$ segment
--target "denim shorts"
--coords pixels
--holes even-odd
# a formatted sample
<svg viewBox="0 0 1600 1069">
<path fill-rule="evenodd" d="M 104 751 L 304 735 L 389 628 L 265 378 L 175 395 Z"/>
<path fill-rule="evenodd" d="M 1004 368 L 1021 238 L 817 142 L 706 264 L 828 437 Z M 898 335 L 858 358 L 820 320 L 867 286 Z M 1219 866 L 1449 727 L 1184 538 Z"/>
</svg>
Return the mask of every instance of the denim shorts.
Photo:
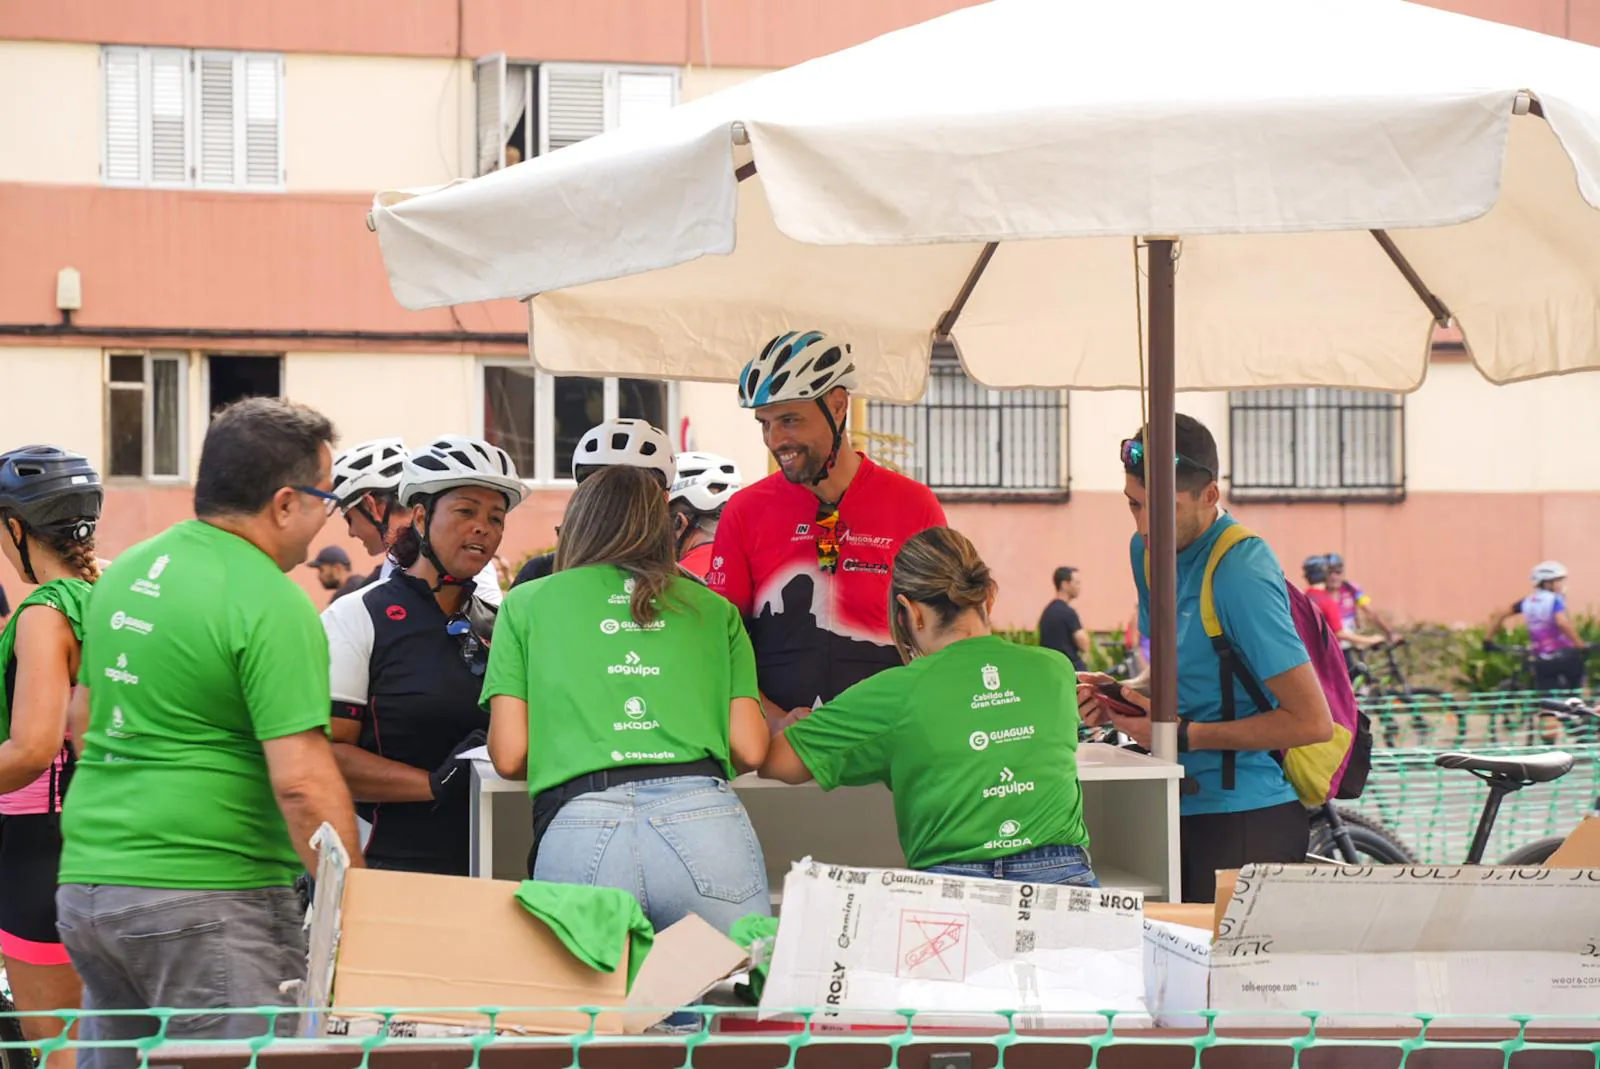
<svg viewBox="0 0 1600 1069">
<path fill-rule="evenodd" d="M 1047 845 L 1002 858 L 987 861 L 946 863 L 929 867 L 925 872 L 966 877 L 998 879 L 1017 882 L 1098 887 L 1099 883 L 1093 872 L 1088 851 L 1081 846 Z"/>
<path fill-rule="evenodd" d="M 619 888 L 633 894 L 658 932 L 692 912 L 724 932 L 747 913 L 771 914 L 765 858 L 741 801 L 726 781 L 698 775 L 665 779 L 637 781 L 580 796 L 562 806 L 539 841 L 532 877 L 539 880 Z"/>
</svg>

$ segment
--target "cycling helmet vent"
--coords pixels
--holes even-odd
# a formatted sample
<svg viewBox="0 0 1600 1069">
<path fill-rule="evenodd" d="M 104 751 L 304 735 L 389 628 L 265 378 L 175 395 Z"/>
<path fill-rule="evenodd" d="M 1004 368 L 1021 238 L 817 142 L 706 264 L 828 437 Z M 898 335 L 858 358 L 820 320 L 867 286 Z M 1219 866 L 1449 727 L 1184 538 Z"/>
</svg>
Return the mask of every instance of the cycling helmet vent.
<svg viewBox="0 0 1600 1069">
<path fill-rule="evenodd" d="M 664 488 L 672 483 L 674 476 L 672 443 L 665 433 L 643 419 L 621 418 L 604 422 L 585 433 L 574 450 L 572 475 L 576 479 L 580 477 L 580 468 L 587 469 L 610 466 L 627 466 L 647 469 L 656 473 Z"/>
<path fill-rule="evenodd" d="M 476 486 L 498 491 L 506 496 L 508 509 L 517 507 L 527 491 L 505 451 L 489 443 L 460 436 L 445 436 L 408 458 L 398 492 L 402 505 L 412 506 L 422 498 L 435 496 L 453 489 Z"/>
<path fill-rule="evenodd" d="M 383 438 L 362 443 L 342 452 L 335 458 L 332 474 L 332 491 L 346 507 L 367 494 L 391 495 L 397 491 L 408 453 L 400 438 Z"/>
<path fill-rule="evenodd" d="M 739 375 L 741 407 L 754 408 L 777 403 L 818 399 L 837 387 L 851 389 L 856 385 L 854 363 L 848 358 L 851 351 L 847 344 L 831 342 L 821 331 L 783 333 L 769 341 L 758 356 Z"/>
<path fill-rule="evenodd" d="M 716 514 L 742 485 L 742 479 L 737 465 L 729 459 L 713 454 L 686 451 L 676 457 L 676 477 L 669 496 L 672 502 L 682 501 L 698 512 Z"/>
</svg>

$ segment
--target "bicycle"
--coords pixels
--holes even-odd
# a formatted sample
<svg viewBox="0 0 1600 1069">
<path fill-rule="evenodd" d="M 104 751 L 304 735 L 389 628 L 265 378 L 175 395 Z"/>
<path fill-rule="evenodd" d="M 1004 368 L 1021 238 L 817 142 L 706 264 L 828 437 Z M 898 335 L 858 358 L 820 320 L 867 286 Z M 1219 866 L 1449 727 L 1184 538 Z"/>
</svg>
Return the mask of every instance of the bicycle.
<svg viewBox="0 0 1600 1069">
<path fill-rule="evenodd" d="M 1455 751 L 1434 757 L 1436 767 L 1467 771 L 1487 783 L 1489 790 L 1464 865 L 1481 865 L 1502 803 L 1507 796 L 1534 784 L 1553 782 L 1571 770 L 1575 759 L 1564 751 L 1554 750 L 1540 754 L 1498 757 Z M 1319 840 L 1314 816 L 1313 844 L 1307 858 L 1312 862 L 1358 864 L 1413 864 L 1417 861 L 1403 842 L 1381 823 L 1362 817 L 1355 828 L 1340 828 L 1352 814 L 1330 804 L 1317 814 L 1327 822 Z M 1538 713 L 1571 725 L 1590 723 L 1600 729 L 1600 713 L 1576 699 L 1564 700 L 1547 699 L 1541 702 Z M 1517 849 L 1499 863 L 1511 867 L 1541 865 L 1565 840 L 1555 836 Z M 1596 812 L 1600 814 L 1600 799 L 1596 799 Z"/>
<path fill-rule="evenodd" d="M 1600 730 L 1600 711 L 1576 698 L 1563 701 L 1547 699 L 1541 702 L 1541 711 L 1557 717 L 1564 725 L 1581 729 L 1585 724 L 1594 730 Z M 1545 864 L 1565 840 L 1560 836 L 1551 836 L 1524 845 L 1506 856 L 1501 863 L 1508 866 L 1539 866 Z M 1600 797 L 1598 795 L 1588 816 L 1600 817 Z"/>
<path fill-rule="evenodd" d="M 1551 693 L 1551 688 L 1539 689 L 1537 668 L 1544 658 L 1530 645 L 1504 645 L 1487 640 L 1482 646 L 1485 651 L 1509 654 L 1517 658 L 1518 663 L 1512 674 L 1492 688 L 1492 693 L 1508 695 L 1518 693 Z M 1544 710 L 1537 706 L 1527 714 L 1527 745 L 1539 745 L 1539 730 L 1544 722 Z M 1497 742 L 1499 734 L 1499 717 L 1491 716 L 1487 725 L 1490 742 Z M 1577 648 L 1585 658 L 1600 650 L 1600 645 L 1588 644 Z M 1508 740 L 1514 736 L 1515 730 L 1508 724 Z M 1552 736 L 1541 740 L 1547 744 L 1555 742 Z"/>
<path fill-rule="evenodd" d="M 1447 715 L 1455 719 L 1455 746 L 1465 743 L 1466 722 L 1448 702 L 1448 694 L 1439 688 L 1411 686 L 1396 655 L 1397 649 L 1404 644 L 1404 637 L 1385 641 L 1367 650 L 1352 647 L 1346 651 L 1352 685 L 1359 706 L 1382 723 L 1383 745 L 1394 749 L 1400 737 L 1400 713 L 1409 711 L 1415 746 L 1428 746 L 1433 728 L 1428 712 Z M 1381 653 L 1384 659 L 1380 666 L 1374 667 L 1368 659 L 1370 653 Z M 1427 706 L 1438 707 L 1428 711 Z"/>
<path fill-rule="evenodd" d="M 33 1050 L 23 1032 L 16 1008 L 10 996 L 9 984 L 5 976 L 2 963 L 0 963 L 0 1069 L 35 1069 L 36 1061 Z"/>
</svg>

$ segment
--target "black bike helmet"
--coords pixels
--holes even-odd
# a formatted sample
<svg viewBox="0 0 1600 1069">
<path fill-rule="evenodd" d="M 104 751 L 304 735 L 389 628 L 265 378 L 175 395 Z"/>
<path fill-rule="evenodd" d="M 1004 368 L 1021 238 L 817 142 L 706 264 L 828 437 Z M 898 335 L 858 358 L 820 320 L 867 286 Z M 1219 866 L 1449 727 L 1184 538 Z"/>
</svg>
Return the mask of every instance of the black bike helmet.
<svg viewBox="0 0 1600 1069">
<path fill-rule="evenodd" d="M 17 518 L 25 529 L 22 538 L 12 534 L 28 582 L 36 582 L 28 557 L 26 532 L 57 536 L 82 543 L 93 535 L 103 507 L 104 490 L 97 472 L 84 457 L 52 446 L 30 445 L 0 455 L 0 515 Z"/>
<path fill-rule="evenodd" d="M 1326 556 L 1319 555 L 1306 558 L 1302 565 L 1306 583 L 1311 584 L 1321 583 L 1326 580 L 1328 571 Z"/>
</svg>

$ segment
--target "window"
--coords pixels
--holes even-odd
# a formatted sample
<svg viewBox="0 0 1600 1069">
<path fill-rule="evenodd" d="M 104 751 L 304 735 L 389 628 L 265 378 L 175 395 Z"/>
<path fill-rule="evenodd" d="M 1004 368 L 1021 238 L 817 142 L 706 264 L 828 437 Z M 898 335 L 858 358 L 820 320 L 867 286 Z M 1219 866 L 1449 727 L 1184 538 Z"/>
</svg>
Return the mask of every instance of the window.
<svg viewBox="0 0 1600 1069">
<path fill-rule="evenodd" d="M 640 418 L 666 430 L 672 418 L 673 391 L 668 383 L 633 379 L 608 379 L 547 375 L 526 362 L 489 362 L 482 365 L 483 437 L 507 451 L 524 479 L 546 483 L 570 478 L 573 453 L 582 434 L 608 418 Z"/>
<path fill-rule="evenodd" d="M 1310 388 L 1236 391 L 1230 395 L 1230 443 L 1231 495 L 1237 498 L 1352 499 L 1396 500 L 1404 494 L 1404 401 L 1399 395 L 1348 389 Z"/>
<path fill-rule="evenodd" d="M 677 103 L 678 75 L 671 69 L 618 67 L 587 64 L 510 64 L 502 53 L 477 60 L 475 92 L 478 144 L 476 173 L 480 175 L 569 145 L 633 121 L 668 110 Z"/>
<path fill-rule="evenodd" d="M 108 475 L 143 478 L 182 478 L 186 471 L 182 448 L 186 411 L 187 354 L 180 352 L 108 353 L 106 367 L 106 425 L 107 455 L 105 469 Z"/>
<path fill-rule="evenodd" d="M 213 415 L 223 407 L 249 397 L 281 397 L 281 356 L 233 355 L 211 355 L 207 358 L 208 384 L 208 412 Z"/>
<path fill-rule="evenodd" d="M 951 346 L 935 346 L 924 397 L 913 405 L 871 404 L 868 422 L 872 449 L 942 494 L 1018 494 L 1058 498 L 1068 490 L 1067 455 L 1067 394 L 1056 390 L 991 390 L 968 378 Z"/>
<path fill-rule="evenodd" d="M 102 51 L 104 130 L 102 175 L 108 184 L 181 188 L 242 189 L 277 189 L 283 186 L 282 103 L 282 58 L 276 54 L 223 52 L 146 48 L 107 47 Z"/>
</svg>

